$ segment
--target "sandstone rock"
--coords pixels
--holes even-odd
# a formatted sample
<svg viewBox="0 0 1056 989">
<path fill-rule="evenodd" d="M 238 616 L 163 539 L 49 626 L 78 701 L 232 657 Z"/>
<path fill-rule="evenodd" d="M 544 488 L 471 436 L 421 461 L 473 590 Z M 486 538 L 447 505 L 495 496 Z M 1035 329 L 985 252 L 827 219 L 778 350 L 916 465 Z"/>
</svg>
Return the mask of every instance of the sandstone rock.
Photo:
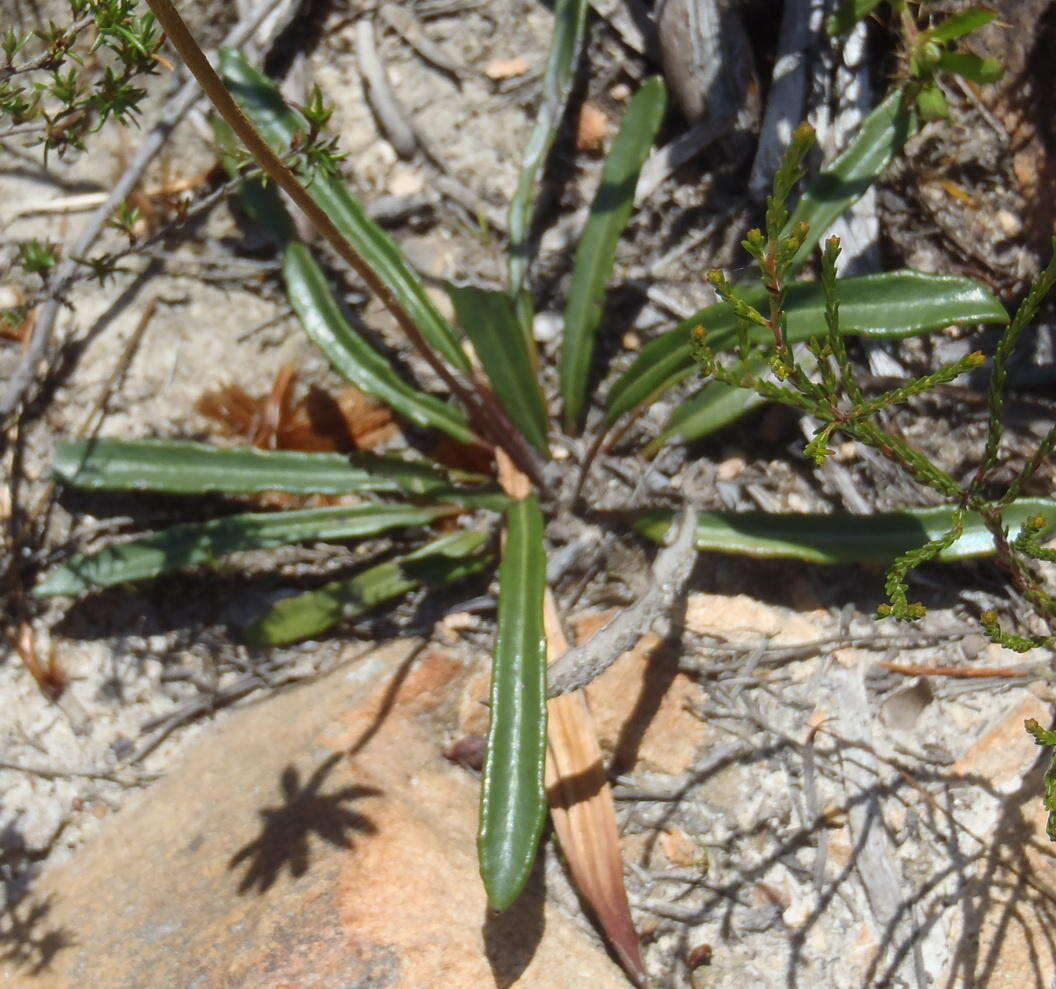
<svg viewBox="0 0 1056 989">
<path fill-rule="evenodd" d="M 692 765 L 700 745 L 710 735 L 707 726 L 688 709 L 701 703 L 701 689 L 678 670 L 678 656 L 669 651 L 657 651 L 661 641 L 654 633 L 647 633 L 631 651 L 623 656 L 585 690 L 602 749 L 612 760 L 616 772 L 628 771 L 637 767 L 657 770 L 675 775 L 685 771 Z M 578 642 L 584 641 L 611 618 L 615 611 L 582 614 L 572 621 Z"/>
<path fill-rule="evenodd" d="M 976 841 L 964 846 L 973 853 L 974 875 L 950 939 L 953 950 L 938 986 L 984 985 L 991 989 L 1011 989 L 1026 986 L 1050 987 L 1056 979 L 1056 950 L 1052 938 L 1052 913 L 1056 899 L 1056 848 L 1046 835 L 1046 812 L 1041 801 L 1044 758 L 1022 726 L 1025 718 L 1035 718 L 1048 725 L 1051 716 L 1048 706 L 1029 696 L 994 721 L 988 730 L 966 750 L 953 769 L 970 778 L 984 778 L 999 801 L 995 818 L 985 833 L 988 843 L 981 851 Z"/>
<path fill-rule="evenodd" d="M 538 882 L 506 916 L 490 917 L 476 867 L 474 843 L 478 797 L 477 780 L 441 757 L 442 733 L 455 725 L 457 689 L 443 689 L 468 673 L 459 658 L 436 648 L 416 657 L 405 643 L 384 649 L 317 682 L 243 709 L 203 735 L 170 774 L 109 821 L 100 835 L 65 864 L 48 870 L 19 906 L 20 932 L 0 931 L 0 978 L 46 986 L 543 986 L 625 986 L 626 980 L 584 928 L 547 903 Z"/>
</svg>

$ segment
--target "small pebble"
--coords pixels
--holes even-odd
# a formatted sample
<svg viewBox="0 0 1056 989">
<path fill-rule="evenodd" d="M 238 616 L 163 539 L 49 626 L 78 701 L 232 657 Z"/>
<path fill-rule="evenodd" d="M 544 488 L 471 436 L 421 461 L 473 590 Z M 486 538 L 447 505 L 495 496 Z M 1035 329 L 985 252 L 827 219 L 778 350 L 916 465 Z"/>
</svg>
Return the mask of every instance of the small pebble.
<svg viewBox="0 0 1056 989">
<path fill-rule="evenodd" d="M 735 456 L 722 461 L 718 466 L 716 473 L 719 480 L 724 481 L 730 481 L 739 476 L 745 469 L 746 463 L 743 457 Z"/>
</svg>

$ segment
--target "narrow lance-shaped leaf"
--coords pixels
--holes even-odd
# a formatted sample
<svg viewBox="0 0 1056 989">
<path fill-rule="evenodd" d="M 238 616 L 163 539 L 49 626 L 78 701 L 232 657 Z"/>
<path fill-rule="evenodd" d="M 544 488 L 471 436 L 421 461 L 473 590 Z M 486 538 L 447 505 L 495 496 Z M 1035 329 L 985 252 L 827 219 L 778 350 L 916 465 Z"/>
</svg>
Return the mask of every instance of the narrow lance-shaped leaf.
<svg viewBox="0 0 1056 989">
<path fill-rule="evenodd" d="M 793 558 L 815 563 L 864 563 L 887 564 L 902 554 L 941 536 L 952 529 L 956 508 L 937 507 L 859 516 L 844 514 L 788 514 L 757 512 L 698 512 L 697 549 L 766 558 Z M 939 561 L 950 562 L 992 554 L 995 548 L 992 535 L 978 515 L 968 513 L 961 536 L 936 556 Z M 1022 499 L 1013 503 L 1002 516 L 1013 540 L 1027 518 L 1037 515 L 1045 519 L 1042 538 L 1056 530 L 1056 501 L 1045 499 Z M 634 524 L 638 532 L 659 543 L 671 525 L 673 513 L 665 509 L 643 513 Z"/>
<path fill-rule="evenodd" d="M 451 512 L 450 508 L 389 505 L 367 505 L 351 507 L 334 507 L 271 513 L 244 513 L 199 523 L 183 523 L 128 542 L 111 545 L 95 552 L 77 555 L 49 571 L 35 589 L 37 595 L 77 594 L 93 588 L 100 588 L 153 577 L 178 568 L 213 564 L 222 557 L 240 551 L 262 549 L 314 540 L 342 540 L 373 535 L 392 528 L 428 524 Z"/>
<path fill-rule="evenodd" d="M 270 451 L 249 447 L 222 448 L 190 441 L 97 439 L 86 441 L 61 441 L 56 445 L 54 471 L 56 478 L 74 487 L 93 490 L 139 490 L 178 494 L 224 493 L 241 494 L 277 491 L 299 494 L 341 494 L 355 492 L 407 492 L 423 495 L 452 491 L 457 484 L 479 482 L 479 476 L 441 470 L 429 464 L 357 454 L 355 465 L 343 454 Z M 465 488 L 465 494 L 496 494 L 497 488 Z"/>
<path fill-rule="evenodd" d="M 239 195 L 243 208 L 251 220 L 275 237 L 282 253 L 282 271 L 288 297 L 307 334 L 326 355 L 335 369 L 362 391 L 386 403 L 394 410 L 419 425 L 438 428 L 464 443 L 476 441 L 464 415 L 453 405 L 423 392 L 407 383 L 386 359 L 352 327 L 338 303 L 326 277 L 306 245 L 297 239 L 296 230 L 287 210 L 273 186 L 258 178 L 242 182 Z M 213 117 L 213 129 L 225 167 L 233 178 L 237 173 L 237 140 L 227 123 L 218 117 Z"/>
<path fill-rule="evenodd" d="M 479 475 L 457 470 L 441 471 L 424 461 L 408 460 L 401 457 L 359 451 L 349 455 L 349 462 L 358 469 L 393 482 L 405 493 L 435 502 L 447 502 L 502 513 L 508 507 L 509 497 L 493 483 L 479 483 L 484 479 Z"/>
<path fill-rule="evenodd" d="M 396 243 L 368 217 L 359 202 L 339 179 L 317 170 L 307 183 L 308 191 L 408 312 L 425 340 L 457 368 L 468 371 L 468 361 L 462 350 L 456 333 L 429 298 L 416 272 L 412 269 Z M 280 153 L 284 153 L 309 129 L 303 116 L 283 101 L 274 82 L 254 67 L 238 51 L 223 49 L 220 58 L 221 71 L 225 81 L 247 115 L 268 142 Z"/>
<path fill-rule="evenodd" d="M 901 90 L 895 90 L 869 114 L 852 143 L 828 168 L 809 183 L 789 221 L 788 229 L 801 220 L 809 225 L 809 233 L 795 257 L 792 270 L 802 265 L 826 233 L 831 223 L 879 177 L 893 156 L 919 126 L 913 106 L 907 106 Z M 732 323 L 732 315 L 726 306 L 718 304 L 702 311 L 672 330 L 649 342 L 628 370 L 616 380 L 608 396 L 607 425 L 645 401 L 662 393 L 692 372 L 693 366 L 688 347 L 688 335 L 693 326 L 700 324 L 710 330 L 727 330 L 726 322 Z M 926 329 L 899 329 L 896 319 L 883 320 L 891 336 L 901 336 Z M 744 299 L 757 305 L 764 300 L 757 288 L 743 292 Z M 952 315 L 948 322 L 971 321 L 971 316 Z M 841 281 L 841 293 L 849 289 L 856 279 Z M 988 302 L 993 299 L 989 292 L 979 287 Z M 857 6 L 852 2 L 843 6 L 848 12 Z M 790 296 L 794 295 L 799 287 L 791 286 Z M 889 277 L 916 273 L 892 273 Z M 713 350 L 722 348 L 713 340 Z"/>
<path fill-rule="evenodd" d="M 555 139 L 565 108 L 582 44 L 588 0 L 557 0 L 554 6 L 554 24 L 542 84 L 542 99 L 525 149 L 517 185 L 510 203 L 508 261 L 510 295 L 516 299 L 521 296 L 530 259 L 530 232 L 537 177 Z"/>
<path fill-rule="evenodd" d="M 1003 66 L 996 58 L 983 58 L 969 52 L 942 52 L 938 62 L 938 67 L 941 71 L 958 75 L 981 84 L 990 84 L 999 80 L 1003 74 Z"/>
<path fill-rule="evenodd" d="M 507 535 L 499 573 L 498 629 L 492 673 L 491 720 L 484 767 L 478 852 L 482 876 L 491 906 L 503 910 L 517 899 L 530 873 L 545 818 L 544 774 L 546 745 L 546 646 L 543 621 L 546 559 L 543 544 L 543 521 L 537 499 L 533 496 L 512 503 L 506 514 Z"/>
<path fill-rule="evenodd" d="M 971 7 L 953 14 L 937 25 L 927 30 L 925 34 L 932 40 L 940 42 L 948 42 L 964 36 L 991 22 L 997 15 L 996 11 L 981 7 Z"/>
<path fill-rule="evenodd" d="M 984 286 L 968 278 L 929 275 L 913 271 L 899 271 L 839 280 L 841 333 L 878 339 L 897 338 L 930 332 L 955 323 L 1005 323 L 1009 317 L 997 298 Z M 613 384 L 607 399 L 606 423 L 611 425 L 619 416 L 678 383 L 695 370 L 689 339 L 694 326 L 703 326 L 708 332 L 708 344 L 716 353 L 733 348 L 737 344 L 736 316 L 727 304 L 719 302 L 702 310 L 646 345 L 626 372 Z M 794 343 L 825 334 L 823 289 L 817 282 L 798 282 L 790 286 L 786 299 L 788 340 Z M 739 291 L 740 297 L 757 308 L 766 304 L 765 290 L 757 285 Z M 753 325 L 748 334 L 753 341 L 767 342 L 767 331 Z"/>
<path fill-rule="evenodd" d="M 405 382 L 394 368 L 349 325 L 336 300 L 323 273 L 304 244 L 290 240 L 283 249 L 283 274 L 289 299 L 308 335 L 326 355 L 336 370 L 363 391 L 386 403 L 397 412 L 419 425 L 437 428 L 464 443 L 474 443 L 476 439 L 461 412 L 449 403 L 424 393 Z"/>
<path fill-rule="evenodd" d="M 799 221 L 809 224 L 809 233 L 793 260 L 792 272 L 806 262 L 835 219 L 857 200 L 881 175 L 891 160 L 918 129 L 919 123 L 913 102 L 901 89 L 895 89 L 866 117 L 850 145 L 822 172 L 809 182 L 789 220 L 787 229 L 791 230 Z"/>
<path fill-rule="evenodd" d="M 583 408 L 597 329 L 601 318 L 603 297 L 613 268 L 616 246 L 630 216 L 637 179 L 664 115 L 666 104 L 666 93 L 662 80 L 655 76 L 646 80 L 632 99 L 602 170 L 601 180 L 582 236 L 577 247 L 566 307 L 560 369 L 560 388 L 564 409 L 565 428 L 571 432 L 575 430 Z"/>
<path fill-rule="evenodd" d="M 710 381 L 673 410 L 660 434 L 643 449 L 643 453 L 650 456 L 666 443 L 676 439 L 682 442 L 691 442 L 726 426 L 768 401 L 768 400 L 749 388 L 739 388 L 721 381 Z M 801 368 L 809 372 L 817 363 L 810 351 L 804 350 L 796 355 Z M 759 358 L 752 362 L 752 371 L 763 376 L 768 372 L 765 359 Z"/>
<path fill-rule="evenodd" d="M 319 635 L 338 623 L 356 617 L 383 602 L 403 595 L 424 584 L 438 587 L 464 579 L 483 570 L 492 560 L 491 554 L 484 550 L 489 536 L 486 531 L 463 531 L 444 536 L 409 554 L 375 565 L 348 579 L 329 582 L 318 589 L 281 600 L 270 608 L 249 627 L 244 636 L 247 641 L 258 646 L 282 645 Z"/>
<path fill-rule="evenodd" d="M 546 407 L 533 359 L 525 344 L 518 315 L 509 297 L 506 293 L 469 286 L 448 285 L 448 291 L 456 310 L 459 323 L 471 341 L 497 395 L 509 417 L 539 452 L 548 456 Z"/>
</svg>

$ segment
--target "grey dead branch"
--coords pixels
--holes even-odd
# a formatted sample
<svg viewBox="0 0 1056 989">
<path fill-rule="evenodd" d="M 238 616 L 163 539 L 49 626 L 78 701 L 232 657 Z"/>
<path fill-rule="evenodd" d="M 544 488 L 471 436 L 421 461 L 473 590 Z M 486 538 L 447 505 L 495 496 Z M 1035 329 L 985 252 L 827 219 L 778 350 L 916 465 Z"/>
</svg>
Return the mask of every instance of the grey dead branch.
<svg viewBox="0 0 1056 989">
<path fill-rule="evenodd" d="M 406 159 L 412 158 L 416 153 L 418 142 L 414 129 L 393 88 L 378 52 L 373 23 L 369 16 L 363 16 L 356 23 L 356 52 L 359 68 L 364 80 L 366 97 L 378 120 L 381 130 L 400 156 Z"/>
<path fill-rule="evenodd" d="M 680 512 L 672 529 L 673 535 L 669 544 L 662 548 L 655 561 L 647 589 L 632 606 L 624 610 L 582 645 L 570 650 L 552 664 L 548 672 L 548 697 L 554 697 L 581 688 L 595 679 L 621 655 L 633 646 L 644 633 L 661 621 L 665 626 L 661 634 L 666 635 L 670 627 L 672 610 L 683 594 L 695 561 L 696 512 L 688 506 Z"/>
</svg>

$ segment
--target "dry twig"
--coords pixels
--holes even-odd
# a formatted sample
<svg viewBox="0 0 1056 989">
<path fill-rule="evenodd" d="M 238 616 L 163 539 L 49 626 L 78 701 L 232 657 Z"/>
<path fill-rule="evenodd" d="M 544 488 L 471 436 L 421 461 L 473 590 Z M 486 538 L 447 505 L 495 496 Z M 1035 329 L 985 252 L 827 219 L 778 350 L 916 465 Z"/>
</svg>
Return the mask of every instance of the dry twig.
<svg viewBox="0 0 1056 989">
<path fill-rule="evenodd" d="M 549 677 L 548 696 L 555 697 L 580 688 L 592 682 L 636 642 L 655 621 L 668 613 L 683 591 L 696 559 L 694 544 L 697 519 L 695 511 L 687 505 L 678 519 L 671 542 L 660 551 L 655 561 L 649 587 L 632 606 L 622 611 L 585 643 L 567 652 L 552 666 Z"/>
</svg>

